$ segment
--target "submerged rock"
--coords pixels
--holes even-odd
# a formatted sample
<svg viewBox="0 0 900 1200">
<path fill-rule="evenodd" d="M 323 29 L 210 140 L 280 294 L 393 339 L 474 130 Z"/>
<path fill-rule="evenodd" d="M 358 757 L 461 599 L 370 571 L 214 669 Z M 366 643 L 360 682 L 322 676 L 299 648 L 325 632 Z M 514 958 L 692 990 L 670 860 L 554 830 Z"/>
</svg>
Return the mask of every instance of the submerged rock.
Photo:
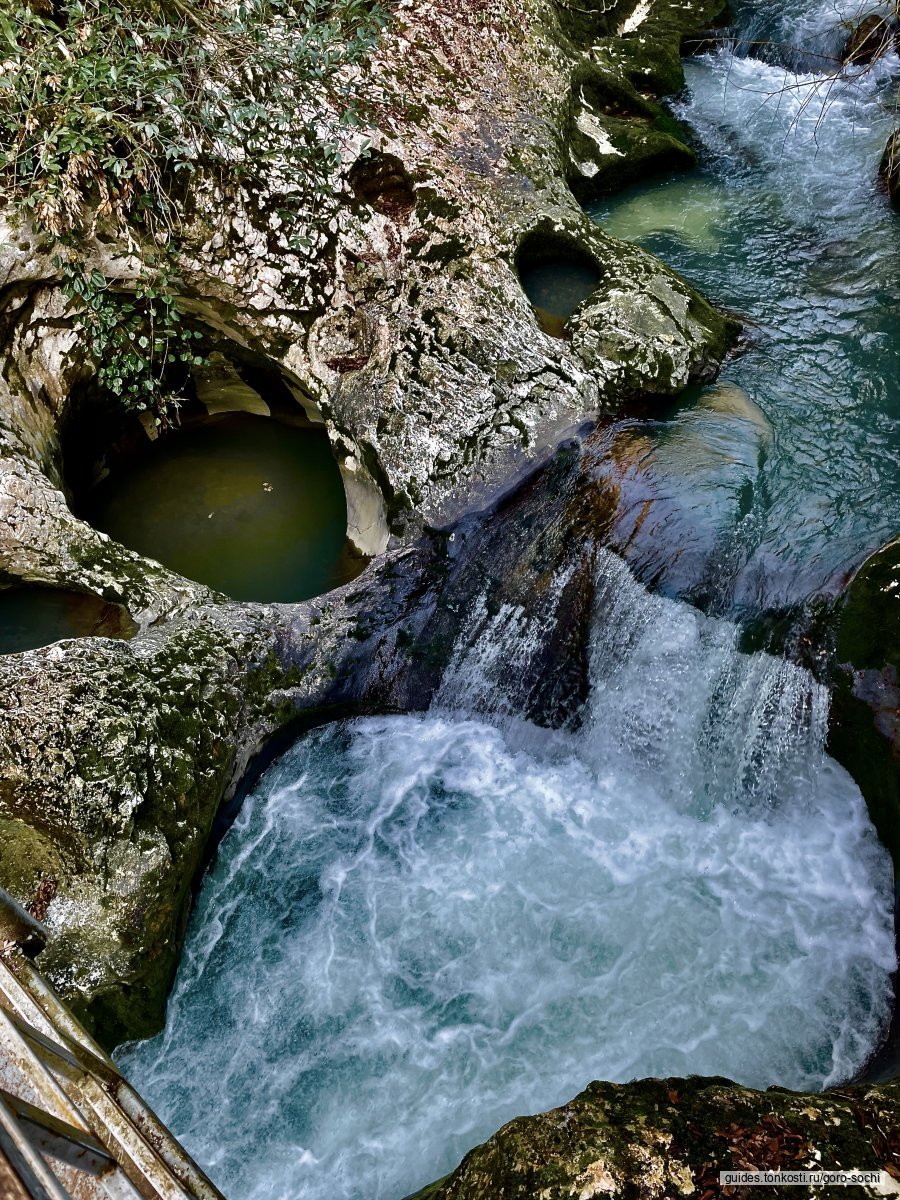
<svg viewBox="0 0 900 1200">
<path fill-rule="evenodd" d="M 878 14 L 873 13 L 866 16 L 853 28 L 842 55 L 842 60 L 845 65 L 862 66 L 869 64 L 892 48 L 895 38 L 895 29 L 889 20 Z"/>
<path fill-rule="evenodd" d="M 606 542 L 623 556 L 637 579 L 665 595 L 681 599 L 708 611 L 729 612 L 746 557 L 735 534 L 752 509 L 762 467 L 772 446 L 773 431 L 761 410 L 739 386 L 721 382 L 692 390 L 668 411 L 654 416 L 654 420 L 626 419 L 615 423 L 590 446 L 595 482 L 604 481 L 616 500 Z"/>
<path fill-rule="evenodd" d="M 868 1196 L 900 1194 L 900 1085 L 848 1087 L 818 1095 L 804 1095 L 773 1088 L 760 1093 L 722 1079 L 650 1079 L 622 1085 L 594 1082 L 569 1103 L 544 1114 L 516 1119 L 466 1156 L 454 1172 L 408 1200 L 589 1200 L 596 1197 L 626 1198 L 712 1197 L 749 1194 L 757 1189 L 721 1188 L 718 1172 L 733 1170 L 861 1170 L 882 1172 L 879 1185 L 854 1189 Z M 819 1188 L 795 1187 L 766 1188 L 770 1195 L 825 1195 Z"/>
</svg>

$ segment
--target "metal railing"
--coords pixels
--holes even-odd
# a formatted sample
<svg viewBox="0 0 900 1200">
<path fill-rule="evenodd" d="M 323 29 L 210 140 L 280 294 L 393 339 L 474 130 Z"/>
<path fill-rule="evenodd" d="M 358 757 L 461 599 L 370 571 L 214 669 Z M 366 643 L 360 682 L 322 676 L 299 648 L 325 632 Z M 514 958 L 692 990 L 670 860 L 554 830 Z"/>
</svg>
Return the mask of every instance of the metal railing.
<svg viewBox="0 0 900 1200">
<path fill-rule="evenodd" d="M 225 1199 L 52 990 L 32 961 L 46 943 L 47 930 L 0 888 L 0 1200 L 138 1200 L 221 1200 Z"/>
</svg>

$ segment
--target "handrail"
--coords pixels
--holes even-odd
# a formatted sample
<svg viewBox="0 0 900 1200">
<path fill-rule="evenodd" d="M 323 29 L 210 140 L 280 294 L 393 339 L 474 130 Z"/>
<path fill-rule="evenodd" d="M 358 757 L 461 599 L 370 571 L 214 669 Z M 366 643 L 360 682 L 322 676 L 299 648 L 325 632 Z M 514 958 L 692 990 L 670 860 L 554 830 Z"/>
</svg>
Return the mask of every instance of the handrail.
<svg viewBox="0 0 900 1200">
<path fill-rule="evenodd" d="M 220 1192 L 118 1070 L 110 1058 L 80 1024 L 32 962 L 48 942 L 49 931 L 6 892 L 0 889 L 0 1196 L 26 1196 L 34 1200 L 65 1200 L 110 1197 L 126 1200 L 224 1200 Z"/>
<path fill-rule="evenodd" d="M 49 937 L 46 927 L 34 917 L 8 893 L 0 887 L 0 950 L 4 943 L 17 947 L 30 958 L 36 956 L 45 946 Z"/>
</svg>

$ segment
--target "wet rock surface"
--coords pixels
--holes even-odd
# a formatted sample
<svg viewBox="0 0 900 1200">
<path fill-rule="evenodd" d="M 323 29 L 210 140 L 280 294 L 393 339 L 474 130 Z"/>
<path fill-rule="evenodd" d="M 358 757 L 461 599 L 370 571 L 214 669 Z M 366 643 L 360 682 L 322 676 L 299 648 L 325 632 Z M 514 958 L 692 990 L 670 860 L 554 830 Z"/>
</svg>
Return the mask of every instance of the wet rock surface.
<svg viewBox="0 0 900 1200">
<path fill-rule="evenodd" d="M 811 1097 L 772 1088 L 760 1093 L 719 1079 L 646 1080 L 622 1085 L 595 1082 L 566 1105 L 544 1114 L 513 1120 L 481 1146 L 471 1151 L 452 1174 L 409 1200 L 582 1200 L 593 1197 L 714 1197 L 755 1193 L 756 1188 L 723 1188 L 719 1183 L 719 1171 L 872 1170 L 883 1172 L 879 1186 L 854 1189 L 860 1194 L 874 1196 L 900 1193 L 900 1086 L 850 1087 Z M 765 1191 L 774 1196 L 838 1195 L 842 1188 L 773 1185 Z"/>
<path fill-rule="evenodd" d="M 290 198 L 279 195 L 276 170 L 267 195 L 196 185 L 181 265 L 181 305 L 204 330 L 215 380 L 198 375 L 197 396 L 216 386 L 230 408 L 249 388 L 246 362 L 279 379 L 289 401 L 328 434 L 348 495 L 348 537 L 361 552 L 382 555 L 358 581 L 324 599 L 294 606 L 240 605 L 125 548 L 73 515 L 71 433 L 94 370 L 47 241 L 6 216 L 0 240 L 2 371 L 0 378 L 0 581 L 74 589 L 128 612 L 137 634 L 126 643 L 91 637 L 0 658 L 0 817 L 9 836 L 0 858 L 0 882 L 26 903 L 52 891 L 47 917 L 55 933 L 44 968 L 107 1042 L 157 1029 L 178 953 L 193 880 L 222 798 L 232 796 L 247 765 L 278 729 L 327 716 L 337 705 L 414 707 L 426 700 L 450 635 L 437 617 L 434 637 L 420 637 L 447 566 L 426 528 L 446 528 L 506 490 L 574 426 L 637 395 L 672 395 L 691 380 L 713 375 L 736 330 L 680 278 L 646 253 L 603 235 L 582 211 L 566 185 L 572 82 L 592 61 L 590 37 L 566 28 L 561 8 L 541 1 L 435 8 L 418 0 L 401 4 L 358 83 L 376 98 L 371 126 L 342 134 L 342 164 L 332 183 L 342 202 L 327 229 L 303 252 L 294 248 Z M 575 314 L 566 340 L 543 332 L 515 271 L 516 252 L 525 237 L 567 239 L 596 264 L 602 285 Z M 98 227 L 89 262 L 117 289 L 132 290 L 141 274 L 142 244 L 135 235 Z M 656 5 L 670 14 L 653 40 L 655 93 L 679 82 L 678 36 L 695 18 L 677 5 Z M 644 49 L 607 22 L 606 48 L 622 39 L 621 67 L 608 60 L 603 77 L 630 82 Z"/>
<path fill-rule="evenodd" d="M 895 27 L 887 18 L 875 13 L 871 13 L 863 18 L 852 30 L 843 53 L 842 60 L 845 65 L 856 66 L 866 66 L 887 52 L 893 47 L 896 35 Z"/>
<path fill-rule="evenodd" d="M 900 863 L 900 656 L 900 540 L 894 539 L 867 559 L 855 573 L 838 603 L 834 655 L 836 663 L 831 736 L 832 751 L 850 770 L 864 794 L 880 837 L 891 853 L 896 864 Z"/>
</svg>

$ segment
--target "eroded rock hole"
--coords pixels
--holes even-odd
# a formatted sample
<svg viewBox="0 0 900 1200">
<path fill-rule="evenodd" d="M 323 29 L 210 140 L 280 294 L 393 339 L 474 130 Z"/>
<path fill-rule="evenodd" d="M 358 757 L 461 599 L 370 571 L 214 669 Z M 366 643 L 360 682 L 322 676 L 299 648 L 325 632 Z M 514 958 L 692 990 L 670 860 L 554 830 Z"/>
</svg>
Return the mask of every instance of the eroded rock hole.
<svg viewBox="0 0 900 1200">
<path fill-rule="evenodd" d="M 76 513 L 124 545 L 193 580 L 241 601 L 294 602 L 325 592 L 357 575 L 367 561 L 352 550 L 347 539 L 347 507 L 341 474 L 323 426 L 312 422 L 289 384 L 269 360 L 231 346 L 207 350 L 206 363 L 181 381 L 182 402 L 176 427 L 159 432 L 143 414 L 123 413 L 114 398 L 89 387 L 74 399 L 64 430 L 63 451 L 66 478 Z"/>
<path fill-rule="evenodd" d="M 558 337 L 567 337 L 567 322 L 579 306 L 599 285 L 602 273 L 593 258 L 573 241 L 551 234 L 533 233 L 524 240 L 516 256 L 516 268 L 523 288 L 534 309 L 539 322 L 545 332 Z"/>
<path fill-rule="evenodd" d="M 403 218 L 411 212 L 415 204 L 415 196 L 410 176 L 400 159 L 393 155 L 377 151 L 370 151 L 355 161 L 348 172 L 348 183 L 359 200 L 385 215 L 395 218 Z"/>
<path fill-rule="evenodd" d="M 126 610 L 122 606 L 106 601 L 97 595 L 36 585 L 32 586 L 13 586 L 0 590 L 0 654 L 16 653 L 42 647 L 65 639 L 91 637 L 127 639 L 133 636 L 137 627 Z"/>
</svg>

